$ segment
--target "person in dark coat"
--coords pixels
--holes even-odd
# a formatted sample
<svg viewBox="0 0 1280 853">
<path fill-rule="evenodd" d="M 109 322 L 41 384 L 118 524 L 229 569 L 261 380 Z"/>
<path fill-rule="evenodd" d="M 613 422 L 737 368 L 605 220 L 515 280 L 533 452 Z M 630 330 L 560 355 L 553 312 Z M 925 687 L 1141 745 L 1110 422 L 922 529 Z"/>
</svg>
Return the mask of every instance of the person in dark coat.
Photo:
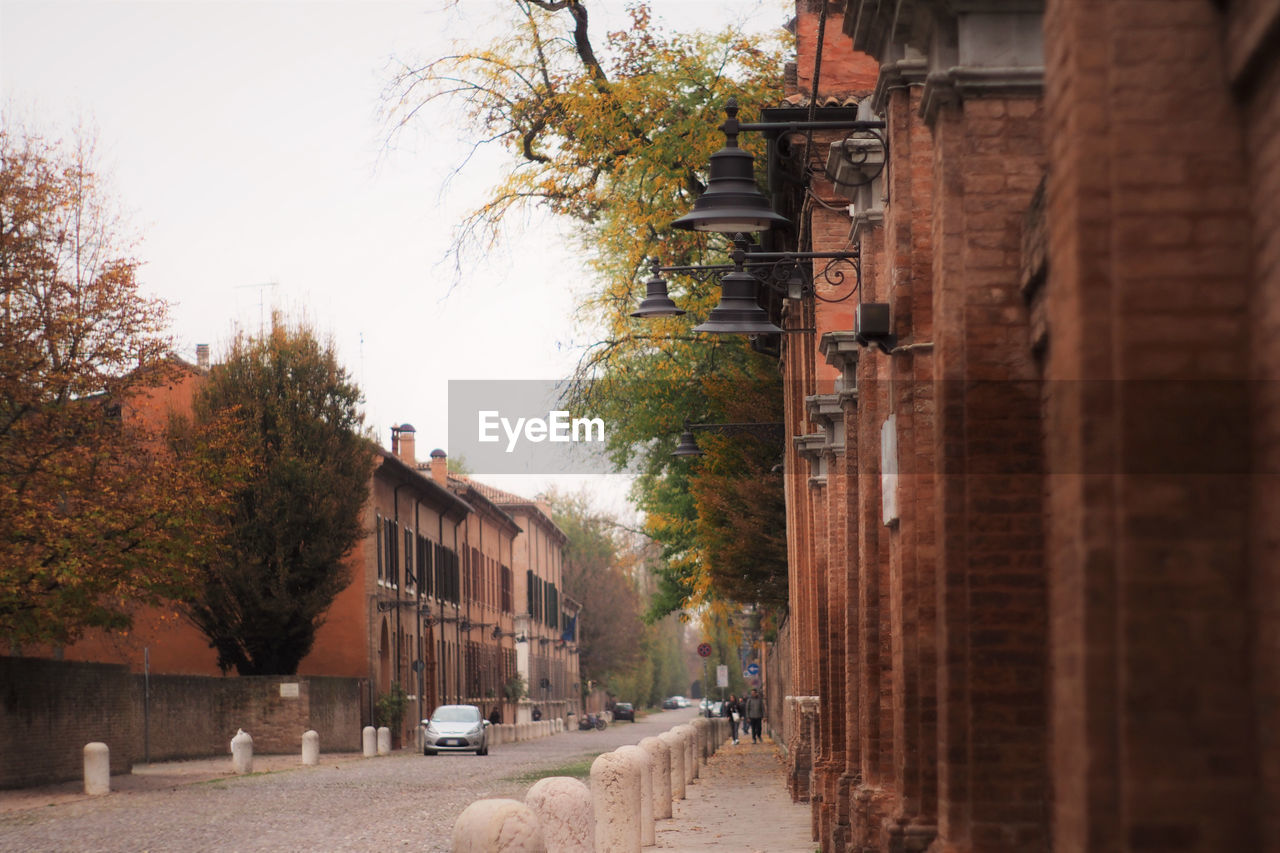
<svg viewBox="0 0 1280 853">
<path fill-rule="evenodd" d="M 758 688 L 753 688 L 750 695 L 744 704 L 744 714 L 750 726 L 753 743 L 762 743 L 762 724 L 765 713 L 765 705 Z"/>
<path fill-rule="evenodd" d="M 739 743 L 739 723 L 742 718 L 742 704 L 735 694 L 731 694 L 729 698 L 723 703 L 721 715 L 730 719 L 730 724 L 732 740 L 735 745 Z"/>
</svg>

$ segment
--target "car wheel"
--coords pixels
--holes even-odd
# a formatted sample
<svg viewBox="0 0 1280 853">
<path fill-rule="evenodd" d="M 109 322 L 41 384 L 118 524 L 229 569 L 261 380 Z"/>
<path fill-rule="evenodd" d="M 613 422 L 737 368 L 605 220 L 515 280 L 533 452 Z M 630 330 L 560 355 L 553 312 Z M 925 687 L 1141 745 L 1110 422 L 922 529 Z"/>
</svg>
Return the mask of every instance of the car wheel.
<svg viewBox="0 0 1280 853">
<path fill-rule="evenodd" d="M 423 756 L 436 756 L 437 752 L 428 748 L 424 747 L 423 752 Z"/>
<path fill-rule="evenodd" d="M 489 752 L 487 744 L 482 747 L 477 749 L 476 754 L 478 756 L 488 756 Z"/>
</svg>

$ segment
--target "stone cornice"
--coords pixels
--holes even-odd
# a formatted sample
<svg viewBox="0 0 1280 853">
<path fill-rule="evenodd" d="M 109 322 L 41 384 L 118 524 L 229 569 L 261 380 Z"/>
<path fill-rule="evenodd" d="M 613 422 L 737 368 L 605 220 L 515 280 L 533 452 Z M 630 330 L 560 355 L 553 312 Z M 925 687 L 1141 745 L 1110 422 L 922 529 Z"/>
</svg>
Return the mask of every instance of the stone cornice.
<svg viewBox="0 0 1280 853">
<path fill-rule="evenodd" d="M 858 343 L 854 331 L 834 331 L 823 334 L 819 340 L 819 350 L 829 364 L 841 371 L 846 394 L 852 394 L 856 400 L 857 388 L 856 370 L 862 349 Z"/>
<path fill-rule="evenodd" d="M 939 71 L 930 72 L 926 81 L 919 114 L 927 124 L 932 124 L 939 109 L 948 104 L 959 103 L 968 98 L 1011 96 L 1038 97 L 1043 94 L 1044 70 L 1043 66 L 1030 68 L 1022 67 L 997 68 L 981 67 L 954 67 Z"/>
<path fill-rule="evenodd" d="M 887 107 L 889 95 L 892 91 L 925 84 L 928 71 L 926 60 L 913 51 L 913 56 L 883 63 L 880 67 L 879 73 L 871 101 L 872 109 L 879 114 L 883 114 Z"/>
</svg>

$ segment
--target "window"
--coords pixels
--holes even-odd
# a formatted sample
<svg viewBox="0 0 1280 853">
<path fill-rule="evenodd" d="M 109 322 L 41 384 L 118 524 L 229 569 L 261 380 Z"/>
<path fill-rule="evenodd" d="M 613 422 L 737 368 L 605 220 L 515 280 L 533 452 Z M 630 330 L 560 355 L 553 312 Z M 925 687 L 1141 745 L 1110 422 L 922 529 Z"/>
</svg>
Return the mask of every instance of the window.
<svg viewBox="0 0 1280 853">
<path fill-rule="evenodd" d="M 385 574 L 383 546 L 383 520 L 380 514 L 375 514 L 375 549 L 377 572 L 377 581 L 380 583 L 384 582 Z"/>
<path fill-rule="evenodd" d="M 383 538 L 386 553 L 385 558 L 385 583 L 394 588 L 398 587 L 399 577 L 399 552 L 397 531 L 398 527 L 397 523 L 390 519 L 384 519 L 385 531 Z"/>
<path fill-rule="evenodd" d="M 513 579 L 512 570 L 506 566 L 501 566 L 501 609 L 505 612 L 510 613 L 513 609 Z"/>
<path fill-rule="evenodd" d="M 416 584 L 416 580 L 414 568 L 414 533 L 410 530 L 406 529 L 404 532 L 404 575 L 406 588 L 412 589 Z"/>
</svg>

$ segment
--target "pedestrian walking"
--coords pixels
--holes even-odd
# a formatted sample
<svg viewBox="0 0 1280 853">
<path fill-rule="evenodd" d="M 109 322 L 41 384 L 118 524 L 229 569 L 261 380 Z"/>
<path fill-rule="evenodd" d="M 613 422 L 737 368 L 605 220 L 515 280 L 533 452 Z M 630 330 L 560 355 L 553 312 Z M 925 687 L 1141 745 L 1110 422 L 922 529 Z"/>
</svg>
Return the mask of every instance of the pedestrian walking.
<svg viewBox="0 0 1280 853">
<path fill-rule="evenodd" d="M 722 710 L 722 716 L 730 718 L 731 735 L 733 744 L 738 744 L 739 740 L 739 724 L 742 718 L 742 706 L 740 701 L 735 694 L 731 694 L 728 700 L 724 702 Z"/>
<path fill-rule="evenodd" d="M 744 705 L 745 716 L 750 726 L 753 743 L 762 743 L 762 724 L 765 713 L 765 705 L 758 688 L 753 688 Z"/>
</svg>

